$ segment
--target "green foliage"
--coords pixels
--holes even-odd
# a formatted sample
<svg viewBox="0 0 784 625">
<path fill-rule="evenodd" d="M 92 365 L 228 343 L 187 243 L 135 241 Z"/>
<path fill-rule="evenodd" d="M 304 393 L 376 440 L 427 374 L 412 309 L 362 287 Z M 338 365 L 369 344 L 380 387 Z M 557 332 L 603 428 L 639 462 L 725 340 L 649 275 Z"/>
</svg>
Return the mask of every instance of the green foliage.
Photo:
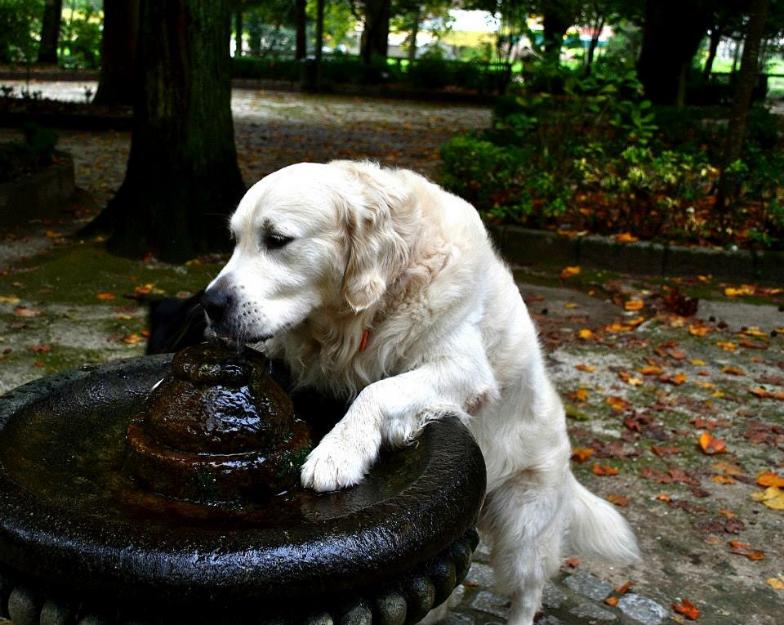
<svg viewBox="0 0 784 625">
<path fill-rule="evenodd" d="M 95 0 L 71 0 L 63 4 L 69 7 L 61 22 L 61 28 L 59 42 L 59 64 L 64 67 L 71 68 L 87 68 L 94 69 L 100 67 L 100 59 L 101 37 L 103 16 L 99 2 Z"/>
<path fill-rule="evenodd" d="M 0 0 L 0 63 L 32 63 L 36 58 L 41 25 L 41 18 L 43 11 L 43 0 Z"/>
<path fill-rule="evenodd" d="M 665 236 L 681 240 L 724 242 L 749 241 L 771 247 L 784 247 L 784 157 L 781 124 L 762 106 L 751 112 L 743 157 L 734 164 L 732 172 L 739 184 L 742 206 L 735 222 L 724 232 L 711 214 L 725 138 L 726 112 L 712 109 L 654 107 L 640 97 L 641 88 L 632 70 L 599 64 L 588 78 L 574 72 L 560 71 L 562 95 L 521 90 L 497 100 L 492 127 L 479 134 L 455 137 L 442 147 L 444 185 L 470 201 L 490 220 L 607 233 L 630 231 L 643 238 Z"/>
</svg>

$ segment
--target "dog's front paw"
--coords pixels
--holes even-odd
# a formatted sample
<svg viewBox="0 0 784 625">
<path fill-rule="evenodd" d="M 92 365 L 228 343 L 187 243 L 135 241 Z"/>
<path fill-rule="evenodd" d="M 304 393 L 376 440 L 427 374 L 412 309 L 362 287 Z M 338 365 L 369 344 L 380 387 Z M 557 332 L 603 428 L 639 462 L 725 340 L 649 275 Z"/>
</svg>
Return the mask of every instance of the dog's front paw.
<svg viewBox="0 0 784 625">
<path fill-rule="evenodd" d="M 358 450 L 353 450 L 338 437 L 327 435 L 321 442 L 309 455 L 301 471 L 301 479 L 303 486 L 322 492 L 332 491 L 352 486 L 361 481 L 368 467 Z"/>
</svg>

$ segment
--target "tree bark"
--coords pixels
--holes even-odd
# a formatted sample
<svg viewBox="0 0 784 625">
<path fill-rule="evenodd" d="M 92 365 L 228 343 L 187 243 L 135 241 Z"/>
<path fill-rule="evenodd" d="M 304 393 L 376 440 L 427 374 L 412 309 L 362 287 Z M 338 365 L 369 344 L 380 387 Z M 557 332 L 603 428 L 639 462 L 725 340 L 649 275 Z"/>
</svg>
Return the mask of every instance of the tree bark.
<svg viewBox="0 0 784 625">
<path fill-rule="evenodd" d="M 306 0 L 295 0 L 296 44 L 295 59 L 300 60 L 305 59 L 307 55 L 307 48 L 306 27 L 307 23 L 306 10 Z"/>
<path fill-rule="evenodd" d="M 317 0 L 316 7 L 317 14 L 316 17 L 315 42 L 315 57 L 317 64 L 321 62 L 322 56 L 322 52 L 324 41 L 323 31 L 324 23 L 324 18 L 325 0 Z"/>
<path fill-rule="evenodd" d="M 365 64 L 369 65 L 374 57 L 386 58 L 388 51 L 388 41 L 391 5 L 391 0 L 365 0 L 365 23 L 361 43 L 361 56 Z"/>
<path fill-rule="evenodd" d="M 93 224 L 92 230 L 107 230 L 112 233 L 107 243 L 113 253 L 137 257 L 152 253 L 162 260 L 180 262 L 203 252 L 228 248 L 226 217 L 235 207 L 244 190 L 237 162 L 230 102 L 229 40 L 231 15 L 228 0 L 141 0 L 139 59 L 142 89 L 135 105 L 131 148 L 125 179 L 116 195 Z"/>
<path fill-rule="evenodd" d="M 718 214 L 724 218 L 729 205 L 737 194 L 738 182 L 736 175 L 732 172 L 732 167 L 742 156 L 748 116 L 754 89 L 758 80 L 760 51 L 769 9 L 769 0 L 750 0 L 748 11 L 749 17 L 739 72 L 736 81 L 734 98 L 727 130 L 721 173 L 715 207 Z"/>
<path fill-rule="evenodd" d="M 643 84 L 646 97 L 656 104 L 674 104 L 678 95 L 679 83 L 684 66 L 690 64 L 707 29 L 711 16 L 711 3 L 706 0 L 646 0 L 642 47 L 637 65 L 639 79 Z"/>
<path fill-rule="evenodd" d="M 241 57 L 243 53 L 243 32 L 244 28 L 243 21 L 243 13 L 241 9 L 237 9 L 235 13 L 235 57 Z"/>
<path fill-rule="evenodd" d="M 714 26 L 710 32 L 708 56 L 704 65 L 702 79 L 704 83 L 709 81 L 713 65 L 722 36 L 722 30 L 720 26 Z"/>
<path fill-rule="evenodd" d="M 602 16 L 594 23 L 594 27 L 588 49 L 586 64 L 586 73 L 590 73 L 594 59 L 595 52 L 598 46 L 599 40 L 604 26 L 605 20 L 604 16 Z"/>
<path fill-rule="evenodd" d="M 412 63 L 416 60 L 417 48 L 417 39 L 420 25 L 421 11 L 418 6 L 412 14 L 411 30 L 410 31 L 408 49 L 407 54 L 409 62 Z"/>
<path fill-rule="evenodd" d="M 104 0 L 104 18 L 101 47 L 101 68 L 98 88 L 94 100 L 95 104 L 133 104 L 138 82 L 136 62 L 139 34 L 139 16 L 140 4 L 139 0 Z"/>
<path fill-rule="evenodd" d="M 566 32 L 573 24 L 575 17 L 574 13 L 563 2 L 547 2 L 543 4 L 543 14 L 542 18 L 543 30 L 543 41 L 544 55 L 546 60 L 554 65 L 559 64 L 561 51 L 564 37 Z"/>
<path fill-rule="evenodd" d="M 47 64 L 57 64 L 57 53 L 61 21 L 62 5 L 62 0 L 45 0 L 41 31 L 41 36 L 38 55 L 38 63 Z"/>
</svg>

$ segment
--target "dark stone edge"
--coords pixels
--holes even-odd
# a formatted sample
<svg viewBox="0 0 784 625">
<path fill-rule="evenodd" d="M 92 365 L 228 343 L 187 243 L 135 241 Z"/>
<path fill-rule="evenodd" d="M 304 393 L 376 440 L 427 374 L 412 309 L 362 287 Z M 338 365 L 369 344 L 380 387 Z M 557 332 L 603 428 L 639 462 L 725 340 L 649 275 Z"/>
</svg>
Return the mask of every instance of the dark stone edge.
<svg viewBox="0 0 784 625">
<path fill-rule="evenodd" d="M 566 237 L 550 231 L 525 228 L 513 225 L 488 225 L 487 229 L 498 251 L 508 262 L 521 264 L 547 262 L 587 266 L 640 275 L 711 275 L 716 278 L 730 280 L 757 280 L 780 283 L 784 277 L 784 252 L 751 250 L 741 250 L 733 251 L 641 241 L 632 243 L 618 243 L 611 237 L 592 235 L 577 237 Z"/>
<path fill-rule="evenodd" d="M 216 615 L 172 614 L 153 613 L 130 610 L 111 605 L 97 605 L 73 596 L 66 597 L 50 595 L 46 589 L 38 589 L 33 584 L 17 583 L 15 573 L 6 569 L 0 571 L 0 617 L 10 618 L 14 625 L 146 625 L 154 623 L 216 623 L 228 622 L 237 623 L 252 622 L 259 625 L 410 625 L 418 622 L 432 609 L 442 604 L 463 581 L 470 568 L 472 556 L 479 543 L 478 531 L 472 528 L 429 562 L 415 567 L 396 581 L 385 584 L 380 590 L 368 593 L 339 597 L 323 608 L 309 608 L 306 612 L 297 614 L 297 606 L 293 606 L 291 613 L 265 614 L 264 605 L 260 604 L 257 611 L 251 611 L 248 606 L 243 606 L 243 615 L 224 613 L 216 619 Z"/>
</svg>

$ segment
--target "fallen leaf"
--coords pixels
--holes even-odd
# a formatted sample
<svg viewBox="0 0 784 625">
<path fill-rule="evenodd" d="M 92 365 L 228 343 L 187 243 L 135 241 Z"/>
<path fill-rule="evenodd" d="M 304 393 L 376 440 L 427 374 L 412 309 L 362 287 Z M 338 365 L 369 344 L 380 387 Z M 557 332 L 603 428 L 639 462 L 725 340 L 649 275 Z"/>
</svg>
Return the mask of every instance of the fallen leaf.
<svg viewBox="0 0 784 625">
<path fill-rule="evenodd" d="M 640 369 L 639 368 L 639 372 L 644 375 L 659 375 L 663 373 L 663 369 L 659 366 L 653 365 L 649 365 L 651 366 L 646 366 Z"/>
<path fill-rule="evenodd" d="M 582 463 L 588 460 L 594 453 L 594 449 L 590 448 L 581 447 L 573 448 L 572 455 L 572 459 L 578 463 Z"/>
<path fill-rule="evenodd" d="M 701 337 L 707 335 L 711 330 L 710 326 L 693 324 L 689 326 L 688 330 L 691 335 L 695 336 L 699 336 Z"/>
<path fill-rule="evenodd" d="M 634 376 L 626 371 L 620 371 L 617 376 L 623 381 L 632 386 L 637 386 L 642 385 L 643 381 L 638 377 Z"/>
<path fill-rule="evenodd" d="M 651 449 L 652 453 L 660 457 L 665 457 L 671 455 L 679 454 L 682 451 L 676 447 L 660 447 L 652 444 Z"/>
<path fill-rule="evenodd" d="M 729 476 L 723 475 L 712 475 L 711 480 L 719 484 L 727 485 L 736 483 L 735 479 Z"/>
<path fill-rule="evenodd" d="M 605 401 L 614 411 L 618 412 L 622 412 L 629 408 L 630 406 L 629 402 L 620 397 L 616 396 L 608 396 Z"/>
<path fill-rule="evenodd" d="M 140 343 L 144 340 L 139 334 L 135 333 L 130 333 L 122 338 L 122 342 L 128 345 L 136 345 Z"/>
<path fill-rule="evenodd" d="M 720 341 L 716 343 L 718 347 L 726 351 L 733 352 L 737 350 L 737 344 L 732 342 L 726 341 Z"/>
<path fill-rule="evenodd" d="M 614 476 L 619 474 L 620 470 L 616 467 L 609 465 L 603 465 L 596 463 L 592 466 L 592 471 L 595 475 L 600 476 Z"/>
<path fill-rule="evenodd" d="M 587 328 L 583 328 L 578 331 L 577 336 L 582 340 L 588 340 L 593 338 L 594 337 L 594 333 L 589 329 Z"/>
<path fill-rule="evenodd" d="M 581 273 L 581 267 L 577 266 L 567 266 L 561 271 L 560 276 L 561 279 L 567 279 L 572 277 Z"/>
<path fill-rule="evenodd" d="M 775 590 L 784 590 L 784 577 L 780 577 L 768 578 L 766 581 L 769 586 Z"/>
<path fill-rule="evenodd" d="M 687 374 L 679 373 L 670 376 L 664 375 L 659 378 L 660 382 L 671 384 L 677 386 L 682 385 L 688 378 Z"/>
<path fill-rule="evenodd" d="M 614 494 L 610 494 L 605 498 L 615 505 L 619 507 L 628 507 L 630 501 L 628 497 L 626 496 Z"/>
<path fill-rule="evenodd" d="M 644 302 L 639 299 L 632 299 L 624 302 L 624 309 L 627 311 L 637 311 L 641 310 L 644 306 Z"/>
<path fill-rule="evenodd" d="M 722 453 L 726 451 L 726 442 L 713 436 L 713 435 L 706 431 L 701 434 L 699 438 L 699 445 L 701 450 L 708 455 L 713 455 L 718 453 Z"/>
<path fill-rule="evenodd" d="M 774 472 L 763 472 L 758 475 L 756 481 L 757 485 L 765 487 L 771 487 L 771 486 L 780 488 L 784 487 L 784 477 L 780 476 Z"/>
<path fill-rule="evenodd" d="M 769 391 L 762 387 L 755 387 L 750 390 L 750 392 L 760 398 L 773 399 L 784 401 L 784 391 Z"/>
<path fill-rule="evenodd" d="M 738 476 L 745 475 L 744 470 L 739 466 L 735 464 L 723 460 L 719 460 L 712 465 L 713 470 L 724 475 L 733 476 Z"/>
<path fill-rule="evenodd" d="M 573 556 L 568 558 L 564 561 L 564 565 L 573 569 L 578 568 L 581 562 L 580 558 L 576 556 Z"/>
<path fill-rule="evenodd" d="M 575 364 L 575 368 L 580 371 L 590 373 L 595 371 L 596 367 L 595 366 L 583 363 L 581 363 L 576 365 Z"/>
<path fill-rule="evenodd" d="M 616 235 L 615 238 L 616 242 L 623 243 L 630 243 L 638 241 L 637 237 L 628 232 L 624 232 Z"/>
<path fill-rule="evenodd" d="M 45 367 L 45 363 L 41 360 L 35 360 L 33 363 L 36 368 L 41 368 Z"/>
<path fill-rule="evenodd" d="M 40 344 L 36 344 L 30 347 L 30 350 L 35 353 L 49 353 L 51 350 L 51 344 L 42 343 Z"/>
<path fill-rule="evenodd" d="M 752 493 L 752 497 L 755 501 L 760 502 L 767 507 L 776 510 L 784 510 L 784 492 L 779 487 L 773 486 L 769 486 L 765 491 Z"/>
<path fill-rule="evenodd" d="M 765 555 L 765 551 L 753 549 L 750 544 L 737 540 L 731 540 L 729 543 L 731 553 L 743 556 L 753 561 L 758 561 L 764 559 Z"/>
<path fill-rule="evenodd" d="M 28 318 L 37 317 L 41 315 L 41 310 L 24 306 L 19 306 L 14 309 L 14 314 L 19 317 L 23 317 Z"/>
<path fill-rule="evenodd" d="M 605 604 L 610 605 L 608 606 L 614 607 L 618 605 L 619 599 L 618 597 L 612 595 L 610 596 L 609 596 L 604 600 Z"/>
<path fill-rule="evenodd" d="M 583 403 L 587 401 L 590 392 L 586 389 L 581 387 L 576 390 L 566 395 L 571 400 L 576 402 Z"/>
<path fill-rule="evenodd" d="M 697 620 L 700 616 L 700 610 L 684 597 L 680 602 L 676 602 L 672 604 L 672 607 L 675 612 L 680 614 L 691 620 Z"/>
<path fill-rule="evenodd" d="M 623 595 L 627 593 L 634 585 L 633 581 L 629 580 L 622 585 L 616 588 L 615 591 L 618 594 Z"/>
<path fill-rule="evenodd" d="M 5 304 L 16 305 L 20 303 L 21 299 L 14 295 L 10 295 L 6 296 L 4 295 L 0 295 L 0 304 Z"/>
<path fill-rule="evenodd" d="M 690 359 L 690 364 L 694 366 L 703 366 L 706 364 L 704 360 L 695 358 L 694 359 Z"/>
<path fill-rule="evenodd" d="M 743 285 L 737 288 L 731 287 L 725 287 L 724 292 L 725 296 L 732 297 L 754 295 L 755 290 L 753 285 Z"/>
<path fill-rule="evenodd" d="M 768 334 L 760 328 L 756 326 L 750 326 L 741 330 L 740 334 L 748 336 L 758 337 L 763 338 L 767 338 Z"/>
<path fill-rule="evenodd" d="M 114 293 L 108 292 L 103 291 L 101 292 L 97 292 L 96 294 L 96 298 L 101 301 L 110 301 L 116 299 L 116 297 Z"/>
<path fill-rule="evenodd" d="M 722 372 L 729 375 L 742 376 L 746 375 L 746 373 L 741 367 L 730 365 L 726 365 L 721 370 Z"/>
<path fill-rule="evenodd" d="M 48 238 L 55 239 L 63 237 L 64 236 L 60 233 L 52 230 L 46 230 L 44 235 Z"/>
</svg>

